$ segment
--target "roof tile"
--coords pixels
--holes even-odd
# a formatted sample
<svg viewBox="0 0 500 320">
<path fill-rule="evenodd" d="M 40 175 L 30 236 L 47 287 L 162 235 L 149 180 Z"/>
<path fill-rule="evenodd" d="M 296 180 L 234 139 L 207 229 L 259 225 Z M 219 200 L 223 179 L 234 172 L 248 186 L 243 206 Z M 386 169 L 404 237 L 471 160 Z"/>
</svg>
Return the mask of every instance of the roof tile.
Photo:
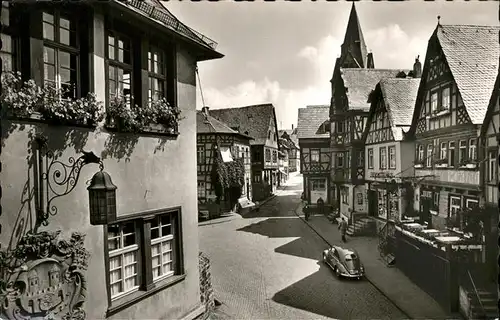
<svg viewBox="0 0 500 320">
<path fill-rule="evenodd" d="M 269 125 L 274 118 L 274 106 L 271 104 L 262 104 L 260 105 L 256 105 L 234 108 L 217 109 L 209 110 L 209 114 L 215 118 L 229 125 L 231 128 L 238 127 L 240 132 L 244 133 L 248 131 L 248 135 L 255 140 L 251 140 L 251 145 L 260 145 L 265 144 L 268 136 L 268 131 Z"/>
<path fill-rule="evenodd" d="M 437 37 L 441 46 L 451 72 L 456 83 L 467 111 L 471 119 L 472 123 L 477 124 L 483 123 L 496 78 L 498 73 L 500 47 L 498 39 L 500 26 L 449 25 L 440 25 L 437 29 Z"/>
<path fill-rule="evenodd" d="M 421 78 L 387 78 L 380 81 L 380 87 L 384 101 L 385 106 L 388 113 L 389 119 L 393 133 L 394 138 L 397 142 L 403 138 L 403 131 L 407 131 L 412 122 L 413 112 L 415 107 L 416 99 Z"/>
<path fill-rule="evenodd" d="M 349 106 L 349 109 L 369 111 L 370 105 L 368 101 L 369 95 L 379 81 L 385 78 L 393 78 L 402 71 L 408 74 L 409 70 L 393 69 L 375 69 L 353 68 L 341 68 L 341 75 L 344 82 L 344 85 L 347 89 L 347 94 Z"/>
<path fill-rule="evenodd" d="M 323 133 L 319 133 L 320 126 L 327 121 L 329 121 L 329 105 L 318 105 L 316 106 L 308 106 L 305 108 L 299 108 L 298 113 L 298 124 L 297 129 L 298 139 L 311 138 L 329 138 L 329 132 Z"/>
</svg>

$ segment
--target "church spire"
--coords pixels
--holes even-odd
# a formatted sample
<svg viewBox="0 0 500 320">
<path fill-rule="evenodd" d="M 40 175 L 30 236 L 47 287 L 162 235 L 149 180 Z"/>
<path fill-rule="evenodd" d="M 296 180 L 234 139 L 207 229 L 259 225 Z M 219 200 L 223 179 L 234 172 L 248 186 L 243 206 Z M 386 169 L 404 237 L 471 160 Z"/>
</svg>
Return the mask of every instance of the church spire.
<svg viewBox="0 0 500 320">
<path fill-rule="evenodd" d="M 359 21 L 355 6 L 354 0 L 353 2 L 349 18 L 343 43 L 341 47 L 341 55 L 343 63 L 342 62 L 343 67 L 352 67 L 369 68 L 371 67 L 367 62 L 368 53 Z"/>
</svg>

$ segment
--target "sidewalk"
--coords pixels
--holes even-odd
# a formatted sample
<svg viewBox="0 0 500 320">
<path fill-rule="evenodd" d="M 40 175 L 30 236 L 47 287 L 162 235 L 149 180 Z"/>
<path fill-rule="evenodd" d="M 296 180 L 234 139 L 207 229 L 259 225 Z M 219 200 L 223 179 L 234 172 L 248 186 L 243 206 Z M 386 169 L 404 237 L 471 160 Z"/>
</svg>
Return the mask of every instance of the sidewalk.
<svg viewBox="0 0 500 320">
<path fill-rule="evenodd" d="M 462 319 L 458 314 L 448 314 L 434 299 L 421 289 L 409 279 L 396 267 L 389 268 L 385 264 L 379 254 L 378 247 L 378 239 L 374 237 L 348 237 L 347 247 L 357 250 L 363 262 L 366 272 L 366 279 L 371 283 L 400 309 L 404 313 L 409 317 L 413 319 Z M 302 220 L 307 224 L 326 242 L 330 245 L 342 245 L 338 225 L 332 224 L 323 214 L 310 217 L 309 221 Z M 302 203 L 297 209 L 295 213 L 302 218 Z"/>
</svg>

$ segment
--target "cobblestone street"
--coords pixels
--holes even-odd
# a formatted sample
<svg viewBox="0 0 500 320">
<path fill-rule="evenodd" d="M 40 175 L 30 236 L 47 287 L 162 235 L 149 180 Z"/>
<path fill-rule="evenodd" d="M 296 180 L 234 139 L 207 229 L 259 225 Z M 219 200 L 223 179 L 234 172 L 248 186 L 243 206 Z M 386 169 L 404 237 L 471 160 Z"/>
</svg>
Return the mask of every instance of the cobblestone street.
<svg viewBox="0 0 500 320">
<path fill-rule="evenodd" d="M 216 297 L 222 304 L 219 311 L 223 318 L 242 319 L 399 319 L 405 318 L 404 314 L 367 281 L 340 280 L 320 261 L 322 250 L 328 247 L 325 242 L 304 223 L 294 212 L 300 202 L 301 183 L 280 190 L 275 198 L 262 205 L 259 212 L 253 212 L 243 217 L 236 215 L 203 223 L 199 226 L 200 248 L 210 258 L 212 279 Z"/>
</svg>

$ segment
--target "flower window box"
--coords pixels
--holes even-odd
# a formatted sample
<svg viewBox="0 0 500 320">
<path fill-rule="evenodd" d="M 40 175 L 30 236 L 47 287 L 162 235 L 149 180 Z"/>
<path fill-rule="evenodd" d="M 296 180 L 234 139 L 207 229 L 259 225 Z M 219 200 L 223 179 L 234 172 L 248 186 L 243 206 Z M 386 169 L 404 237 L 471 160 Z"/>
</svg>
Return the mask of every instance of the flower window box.
<svg viewBox="0 0 500 320">
<path fill-rule="evenodd" d="M 462 169 L 474 169 L 478 166 L 477 165 L 473 160 L 468 160 L 470 161 L 465 161 L 460 163 L 459 166 Z"/>
<path fill-rule="evenodd" d="M 450 114 L 450 110 L 447 108 L 439 108 L 432 113 L 432 117 L 438 117 Z"/>
<path fill-rule="evenodd" d="M 142 107 L 136 105 L 132 106 L 122 97 L 116 96 L 111 99 L 107 112 L 106 128 L 121 132 L 148 133 L 174 135 L 178 135 L 178 123 L 181 119 L 180 114 L 180 110 L 171 106 L 164 98 L 151 102 L 149 105 Z"/>
<path fill-rule="evenodd" d="M 448 159 L 446 158 L 444 159 L 439 159 L 434 161 L 434 164 L 436 168 L 444 168 L 448 167 Z"/>
<path fill-rule="evenodd" d="M 84 97 L 76 99 L 64 98 L 69 89 L 57 89 L 51 86 L 43 87 L 38 86 L 33 80 L 22 81 L 20 73 L 9 72 L 2 75 L 2 93 L 0 97 L 0 101 L 2 105 L 3 113 L 7 118 L 42 121 L 57 125 L 72 125 L 90 127 L 95 127 L 104 117 L 102 102 L 98 101 L 95 93 L 90 93 Z"/>
</svg>

